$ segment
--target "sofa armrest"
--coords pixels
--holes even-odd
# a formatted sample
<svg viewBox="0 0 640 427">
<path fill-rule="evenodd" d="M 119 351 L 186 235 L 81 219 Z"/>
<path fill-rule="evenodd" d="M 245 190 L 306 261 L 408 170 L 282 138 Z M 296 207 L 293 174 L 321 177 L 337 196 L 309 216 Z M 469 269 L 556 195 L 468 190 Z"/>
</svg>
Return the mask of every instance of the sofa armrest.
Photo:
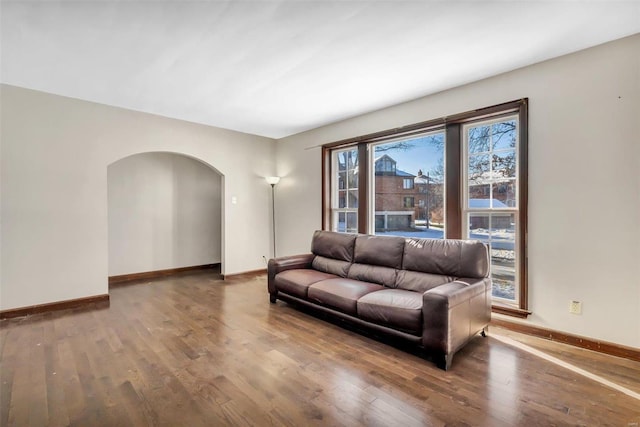
<svg viewBox="0 0 640 427">
<path fill-rule="evenodd" d="M 451 356 L 472 337 L 489 323 L 491 316 L 491 279 L 486 277 L 481 279 L 459 279 L 428 290 L 423 295 L 423 332 L 422 339 L 424 347 L 442 353 L 447 359 L 449 365 Z"/>
<path fill-rule="evenodd" d="M 275 258 L 270 259 L 268 263 L 268 287 L 269 293 L 275 293 L 275 288 L 274 279 L 277 274 L 283 271 L 294 269 L 310 269 L 312 266 L 312 262 L 315 257 L 315 254 L 304 254 L 300 255 L 297 255 Z"/>
</svg>

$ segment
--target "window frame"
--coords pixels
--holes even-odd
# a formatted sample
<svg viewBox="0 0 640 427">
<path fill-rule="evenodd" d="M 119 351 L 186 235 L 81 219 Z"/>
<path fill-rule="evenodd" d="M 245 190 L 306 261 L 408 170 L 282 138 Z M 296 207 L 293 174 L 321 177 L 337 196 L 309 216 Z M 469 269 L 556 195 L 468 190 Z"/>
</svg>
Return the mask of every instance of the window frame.
<svg viewBox="0 0 640 427">
<path fill-rule="evenodd" d="M 519 280 L 517 292 L 519 296 L 517 305 L 509 305 L 493 300 L 492 306 L 493 312 L 524 318 L 532 313 L 528 310 L 527 252 L 528 228 L 528 99 L 525 98 L 440 118 L 329 143 L 322 146 L 322 229 L 331 229 L 331 155 L 334 150 L 357 147 L 358 153 L 359 176 L 358 191 L 359 196 L 358 215 L 358 233 L 367 234 L 374 216 L 374 208 L 370 206 L 371 190 L 369 168 L 369 148 L 374 145 L 394 139 L 407 138 L 427 132 L 445 131 L 445 194 L 444 198 L 445 222 L 445 238 L 460 239 L 463 235 L 463 208 L 464 198 L 462 193 L 464 174 L 462 168 L 464 151 L 462 134 L 464 125 L 469 123 L 514 115 L 518 117 L 517 181 L 518 185 L 519 208 L 516 218 L 517 235 L 516 243 L 520 256 L 517 271 Z"/>
<path fill-rule="evenodd" d="M 345 228 L 348 233 L 348 221 L 347 216 L 351 213 L 355 212 L 357 217 L 360 208 L 360 202 L 357 207 L 349 206 L 350 194 L 353 190 L 359 194 L 360 180 L 358 176 L 358 185 L 355 187 L 350 187 L 350 171 L 359 169 L 360 160 L 358 155 L 358 164 L 355 168 L 350 169 L 347 163 L 344 170 L 345 176 L 345 188 L 338 188 L 338 180 L 331 181 L 330 186 L 331 184 L 330 195 L 331 193 L 330 208 L 331 212 L 330 217 L 330 229 L 334 231 L 338 231 L 340 230 L 334 229 L 334 223 L 337 224 L 340 213 L 345 213 Z M 339 168 L 336 168 L 337 158 L 333 158 L 333 154 L 348 153 L 355 150 L 351 147 L 333 149 L 330 160 L 332 170 L 337 169 L 335 173 L 340 173 Z M 339 207 L 340 191 L 344 191 L 345 197 L 345 207 Z M 359 217 L 357 223 L 359 228 Z"/>
<path fill-rule="evenodd" d="M 462 125 L 462 162 L 462 187 L 464 191 L 461 198 L 462 218 L 462 238 L 468 238 L 470 222 L 469 218 L 471 215 L 482 216 L 486 215 L 490 225 L 497 214 L 509 214 L 514 216 L 515 229 L 519 231 L 519 221 L 520 199 L 519 189 L 517 186 L 515 196 L 516 206 L 498 207 L 470 207 L 469 159 L 471 155 L 467 133 L 470 128 L 477 126 L 489 126 L 509 120 L 514 119 L 519 130 L 520 122 L 517 112 L 511 114 L 471 121 Z M 515 301 L 520 300 L 522 290 L 519 285 L 521 278 L 520 272 L 521 266 L 519 259 L 522 255 L 518 244 L 520 233 L 515 234 L 514 249 L 516 254 L 515 271 Z M 508 299 L 492 296 L 493 301 L 500 306 L 508 306 L 512 305 Z M 515 161 L 516 170 L 513 179 L 507 179 L 503 182 L 513 181 L 518 183 L 520 176 L 519 170 L 520 168 L 519 161 Z M 489 163 L 493 162 L 494 149 L 490 147 L 489 151 L 473 154 L 477 156 L 488 155 Z M 516 160 L 520 159 L 520 144 L 519 133 L 516 137 L 515 154 Z M 494 200 L 493 193 L 493 186 L 497 183 L 490 180 L 488 184 L 489 188 L 489 200 Z M 512 150 L 499 149 L 495 151 L 499 154 Z M 488 241 L 493 242 L 490 235 Z"/>
<path fill-rule="evenodd" d="M 410 208 L 415 208 L 415 197 L 413 196 L 403 196 L 403 208 L 409 209 Z"/>
</svg>

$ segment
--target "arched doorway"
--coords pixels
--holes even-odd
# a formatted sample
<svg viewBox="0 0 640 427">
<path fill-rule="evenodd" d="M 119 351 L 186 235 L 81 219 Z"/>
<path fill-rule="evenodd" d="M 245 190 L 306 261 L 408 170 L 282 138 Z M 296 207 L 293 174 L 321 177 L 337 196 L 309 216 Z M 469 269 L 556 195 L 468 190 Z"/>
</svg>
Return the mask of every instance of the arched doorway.
<svg viewBox="0 0 640 427">
<path fill-rule="evenodd" d="M 107 169 L 108 199 L 108 276 L 112 277 L 223 263 L 223 176 L 208 164 L 182 154 L 163 152 L 147 152 L 126 157 L 109 165 Z"/>
</svg>

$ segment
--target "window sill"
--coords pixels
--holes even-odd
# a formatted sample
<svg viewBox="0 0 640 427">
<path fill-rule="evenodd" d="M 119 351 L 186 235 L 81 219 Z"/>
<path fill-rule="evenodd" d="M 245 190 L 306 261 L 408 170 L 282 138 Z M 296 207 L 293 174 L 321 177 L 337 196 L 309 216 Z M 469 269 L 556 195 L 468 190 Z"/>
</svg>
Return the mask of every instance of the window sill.
<svg viewBox="0 0 640 427">
<path fill-rule="evenodd" d="M 492 312 L 519 318 L 527 318 L 533 312 L 518 308 L 501 305 L 492 305 Z"/>
</svg>

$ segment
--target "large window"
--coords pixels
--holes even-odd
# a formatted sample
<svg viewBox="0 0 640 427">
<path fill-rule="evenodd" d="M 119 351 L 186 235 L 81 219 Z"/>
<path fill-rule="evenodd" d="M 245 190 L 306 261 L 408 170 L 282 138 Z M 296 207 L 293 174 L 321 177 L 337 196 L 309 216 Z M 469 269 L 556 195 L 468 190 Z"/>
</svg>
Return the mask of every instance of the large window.
<svg viewBox="0 0 640 427">
<path fill-rule="evenodd" d="M 358 183 L 358 151 L 355 149 L 347 149 L 343 150 L 335 150 L 332 154 L 332 169 L 335 173 L 332 180 L 332 198 L 331 207 L 332 211 L 331 228 L 334 231 L 355 233 L 358 232 L 358 202 L 359 198 Z"/>
<path fill-rule="evenodd" d="M 323 213 L 323 226 L 334 231 L 436 238 L 479 239 L 490 247 L 493 288 L 494 311 L 523 317 L 527 315 L 526 247 L 527 209 L 527 103 L 526 99 L 345 140 L 324 146 Z"/>
<path fill-rule="evenodd" d="M 463 125 L 463 148 L 464 156 L 463 167 L 464 177 L 463 238 L 478 239 L 489 245 L 491 257 L 492 293 L 494 299 L 513 305 L 518 300 L 519 294 L 518 259 L 521 255 L 516 243 L 519 207 L 518 198 L 518 116 L 510 116 L 492 120 Z"/>
<path fill-rule="evenodd" d="M 368 227 L 367 232 L 378 234 L 385 234 L 415 237 L 444 238 L 444 147 L 445 133 L 439 130 L 370 145 L 368 161 L 374 165 L 368 169 L 375 171 L 369 182 L 373 195 L 372 203 L 375 217 L 373 229 Z"/>
</svg>

